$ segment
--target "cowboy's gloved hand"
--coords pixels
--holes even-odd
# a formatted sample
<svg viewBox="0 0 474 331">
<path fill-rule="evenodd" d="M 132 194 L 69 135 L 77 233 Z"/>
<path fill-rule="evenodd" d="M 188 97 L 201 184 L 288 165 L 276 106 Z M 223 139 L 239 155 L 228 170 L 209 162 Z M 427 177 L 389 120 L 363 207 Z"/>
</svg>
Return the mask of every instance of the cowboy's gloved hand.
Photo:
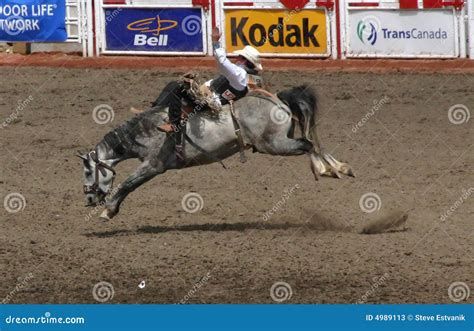
<svg viewBox="0 0 474 331">
<path fill-rule="evenodd" d="M 220 40 L 221 34 L 221 33 L 218 27 L 214 27 L 212 30 L 212 41 L 214 42 L 218 42 Z"/>
<path fill-rule="evenodd" d="M 214 48 L 219 48 L 220 46 L 220 42 L 219 42 L 221 35 L 221 33 L 218 27 L 214 27 L 212 30 L 212 41 Z"/>
</svg>

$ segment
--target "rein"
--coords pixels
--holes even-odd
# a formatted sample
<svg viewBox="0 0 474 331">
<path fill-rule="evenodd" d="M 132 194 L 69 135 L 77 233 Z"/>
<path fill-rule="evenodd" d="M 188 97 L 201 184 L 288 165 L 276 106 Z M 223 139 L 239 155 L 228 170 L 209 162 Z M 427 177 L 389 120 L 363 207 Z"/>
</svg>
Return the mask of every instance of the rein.
<svg viewBox="0 0 474 331">
<path fill-rule="evenodd" d="M 111 192 L 113 186 L 113 182 L 116 176 L 116 172 L 113 168 L 102 161 L 98 159 L 96 151 L 92 151 L 88 154 L 96 164 L 95 171 L 95 179 L 93 185 L 84 185 L 83 188 L 85 194 L 93 193 L 94 194 L 101 193 L 105 193 L 105 196 Z M 109 190 L 106 192 L 100 191 L 99 182 L 99 170 L 105 177 L 105 169 L 110 170 L 113 174 Z"/>
</svg>

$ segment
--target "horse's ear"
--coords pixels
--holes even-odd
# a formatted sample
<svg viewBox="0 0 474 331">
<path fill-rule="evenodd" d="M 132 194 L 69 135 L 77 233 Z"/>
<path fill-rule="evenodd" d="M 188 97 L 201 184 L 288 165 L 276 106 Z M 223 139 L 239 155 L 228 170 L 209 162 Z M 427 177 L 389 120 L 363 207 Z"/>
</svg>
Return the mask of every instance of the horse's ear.
<svg viewBox="0 0 474 331">
<path fill-rule="evenodd" d="M 77 151 L 75 155 L 85 161 L 87 161 L 87 157 L 85 155 L 87 154 L 83 154 L 79 151 Z"/>
</svg>

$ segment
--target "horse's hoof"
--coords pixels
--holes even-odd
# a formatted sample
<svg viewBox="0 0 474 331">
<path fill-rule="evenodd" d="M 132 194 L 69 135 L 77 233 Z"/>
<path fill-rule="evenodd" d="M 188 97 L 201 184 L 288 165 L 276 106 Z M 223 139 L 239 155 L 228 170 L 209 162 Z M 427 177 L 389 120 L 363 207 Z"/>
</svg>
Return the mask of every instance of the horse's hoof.
<svg viewBox="0 0 474 331">
<path fill-rule="evenodd" d="M 354 172 L 350 167 L 347 173 L 348 176 L 353 177 L 355 178 L 356 176 Z"/>
<path fill-rule="evenodd" d="M 331 167 L 330 171 L 333 178 L 336 178 L 341 179 L 342 177 L 338 170 L 332 167 Z"/>
<path fill-rule="evenodd" d="M 346 163 L 342 163 L 342 165 L 339 170 L 345 175 L 352 177 L 356 177 L 354 172 L 352 168 L 347 164 Z"/>
<path fill-rule="evenodd" d="M 103 221 L 105 222 L 110 221 L 113 216 L 111 212 L 107 209 L 105 209 L 101 214 L 99 218 L 99 220 Z"/>
</svg>

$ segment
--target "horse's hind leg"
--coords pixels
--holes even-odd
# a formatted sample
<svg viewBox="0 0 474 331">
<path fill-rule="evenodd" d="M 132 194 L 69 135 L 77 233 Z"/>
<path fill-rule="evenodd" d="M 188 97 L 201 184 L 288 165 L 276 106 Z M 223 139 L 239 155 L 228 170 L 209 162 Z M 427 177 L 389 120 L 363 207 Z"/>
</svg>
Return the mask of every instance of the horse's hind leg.
<svg viewBox="0 0 474 331">
<path fill-rule="evenodd" d="M 315 146 L 308 140 L 304 138 L 294 139 L 279 136 L 281 137 L 270 139 L 268 140 L 272 143 L 267 142 L 264 146 L 257 144 L 256 147 L 259 152 L 267 153 L 273 155 L 289 156 L 307 154 L 310 156 L 310 161 L 311 169 L 317 181 L 320 175 L 341 178 L 341 173 L 345 175 L 354 176 L 354 173 L 349 165 L 338 161 L 328 153 L 324 152 L 318 144 L 319 154 L 316 150 Z"/>
<path fill-rule="evenodd" d="M 134 173 L 130 176 L 122 183 L 118 186 L 111 198 L 106 200 L 106 209 L 102 213 L 100 217 L 102 219 L 109 220 L 116 215 L 119 211 L 120 205 L 127 196 L 137 188 L 157 175 L 165 172 L 165 168 L 161 165 L 154 165 L 149 161 L 145 161 L 138 167 Z"/>
<path fill-rule="evenodd" d="M 356 177 L 351 167 L 346 163 L 338 161 L 328 153 L 321 150 L 320 153 L 316 153 L 314 150 L 309 153 L 311 164 L 311 169 L 314 175 L 316 180 L 318 181 L 319 175 L 332 177 L 337 178 L 341 178 L 341 173 L 349 176 Z"/>
<path fill-rule="evenodd" d="M 336 169 L 325 162 L 324 161 L 320 155 L 313 151 L 307 154 L 309 155 L 310 159 L 310 164 L 312 172 L 316 180 L 318 180 L 320 175 L 324 176 L 328 176 L 336 178 L 341 178 L 340 174 L 339 173 Z"/>
<path fill-rule="evenodd" d="M 355 177 L 355 175 L 350 165 L 346 163 L 336 160 L 333 156 L 326 152 L 322 151 L 321 154 L 324 159 L 329 165 L 345 175 L 352 176 L 350 177 Z"/>
<path fill-rule="evenodd" d="M 317 181 L 320 175 L 333 177 L 337 178 L 341 178 L 341 173 L 348 176 L 355 177 L 355 175 L 350 165 L 346 163 L 340 162 L 337 160 L 323 149 L 318 136 L 316 130 L 313 130 L 311 137 L 313 138 L 310 140 L 314 142 L 314 149 L 309 153 L 311 165 L 311 169 Z"/>
</svg>

